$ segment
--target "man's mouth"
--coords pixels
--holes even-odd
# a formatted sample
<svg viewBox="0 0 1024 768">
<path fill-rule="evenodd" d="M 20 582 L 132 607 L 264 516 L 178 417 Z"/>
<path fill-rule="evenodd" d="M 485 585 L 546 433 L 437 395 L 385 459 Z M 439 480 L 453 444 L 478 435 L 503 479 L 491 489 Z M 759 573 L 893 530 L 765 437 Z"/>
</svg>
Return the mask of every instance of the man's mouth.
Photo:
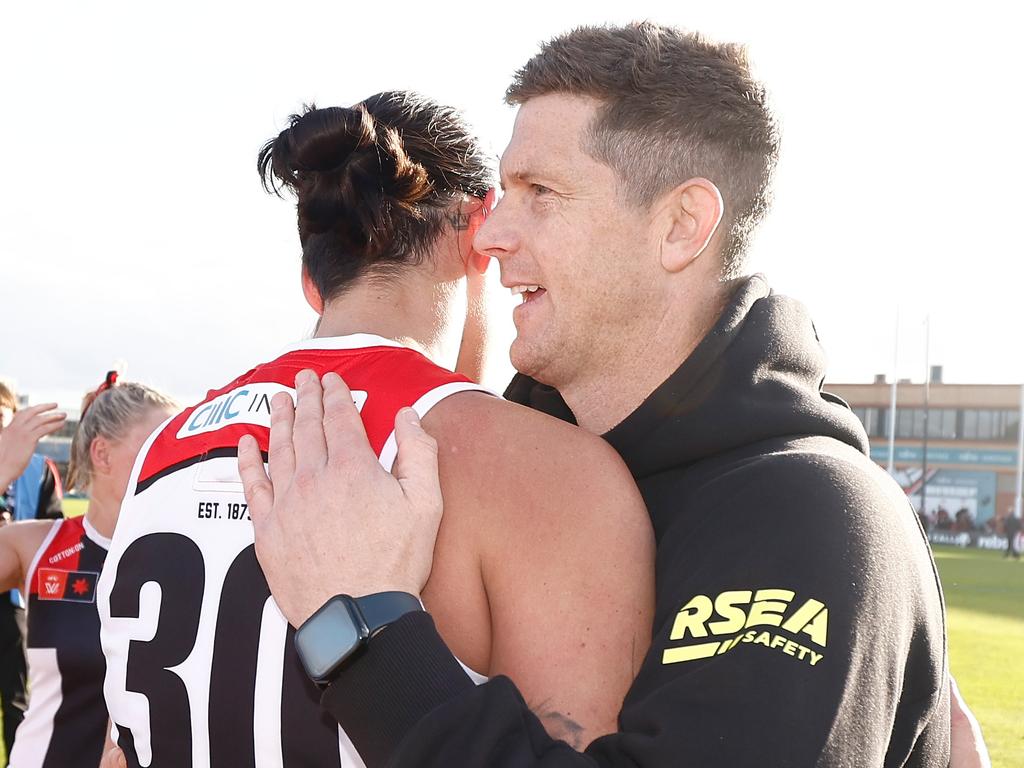
<svg viewBox="0 0 1024 768">
<path fill-rule="evenodd" d="M 514 296 L 521 295 L 523 299 L 523 303 L 527 303 L 541 296 L 546 292 L 544 288 L 538 285 L 515 285 L 510 288 L 511 292 Z"/>
</svg>

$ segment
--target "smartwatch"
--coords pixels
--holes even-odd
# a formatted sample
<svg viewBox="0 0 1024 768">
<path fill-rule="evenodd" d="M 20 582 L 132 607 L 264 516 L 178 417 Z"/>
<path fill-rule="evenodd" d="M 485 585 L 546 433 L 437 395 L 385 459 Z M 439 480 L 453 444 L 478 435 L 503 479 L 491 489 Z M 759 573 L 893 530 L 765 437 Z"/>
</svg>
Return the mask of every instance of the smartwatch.
<svg viewBox="0 0 1024 768">
<path fill-rule="evenodd" d="M 321 687 L 326 686 L 333 680 L 343 663 L 364 647 L 375 634 L 407 613 L 423 610 L 420 599 L 406 592 L 388 591 L 356 598 L 346 595 L 336 595 L 329 600 L 296 631 L 294 641 L 298 655 L 308 676 Z"/>
</svg>

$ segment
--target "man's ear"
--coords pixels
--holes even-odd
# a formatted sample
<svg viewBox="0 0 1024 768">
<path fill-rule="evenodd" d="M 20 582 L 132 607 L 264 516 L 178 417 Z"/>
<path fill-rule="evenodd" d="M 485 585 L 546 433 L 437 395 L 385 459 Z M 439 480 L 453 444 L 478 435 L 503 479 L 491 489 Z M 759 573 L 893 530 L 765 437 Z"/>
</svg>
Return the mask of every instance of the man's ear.
<svg viewBox="0 0 1024 768">
<path fill-rule="evenodd" d="M 719 228 L 724 212 L 724 202 L 717 186 L 706 178 L 693 178 L 679 185 L 666 195 L 661 210 L 664 219 L 663 234 L 660 245 L 662 267 L 668 271 L 675 273 L 683 270 L 705 252 Z"/>
<path fill-rule="evenodd" d="M 324 310 L 324 303 L 321 295 L 318 289 L 310 277 L 305 267 L 303 266 L 301 276 L 303 293 L 307 302 L 317 315 L 322 315 Z"/>
</svg>

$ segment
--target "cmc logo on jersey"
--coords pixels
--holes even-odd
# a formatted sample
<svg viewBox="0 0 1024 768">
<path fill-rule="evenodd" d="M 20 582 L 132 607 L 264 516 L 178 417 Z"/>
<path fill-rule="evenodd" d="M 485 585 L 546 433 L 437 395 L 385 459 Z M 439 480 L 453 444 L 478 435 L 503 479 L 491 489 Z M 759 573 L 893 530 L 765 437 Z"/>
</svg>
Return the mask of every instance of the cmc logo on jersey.
<svg viewBox="0 0 1024 768">
<path fill-rule="evenodd" d="M 287 392 L 294 402 L 295 398 L 295 389 L 273 382 L 264 382 L 244 385 L 200 405 L 191 413 L 177 433 L 177 438 L 181 439 L 214 431 L 231 425 L 248 424 L 270 427 L 270 400 L 279 392 Z M 352 391 L 353 400 L 358 410 L 362 410 L 367 398 L 366 391 Z"/>
</svg>

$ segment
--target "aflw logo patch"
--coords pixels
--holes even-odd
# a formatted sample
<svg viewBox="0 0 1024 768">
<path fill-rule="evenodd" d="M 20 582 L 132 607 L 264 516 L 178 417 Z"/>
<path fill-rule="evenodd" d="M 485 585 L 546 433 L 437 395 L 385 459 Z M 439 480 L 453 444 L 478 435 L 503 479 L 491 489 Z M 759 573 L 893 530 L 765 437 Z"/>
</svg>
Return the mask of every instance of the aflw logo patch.
<svg viewBox="0 0 1024 768">
<path fill-rule="evenodd" d="M 726 653 L 741 643 L 758 644 L 816 666 L 825 656 L 811 646 L 823 649 L 827 646 L 828 608 L 815 598 L 794 603 L 795 592 L 782 589 L 762 589 L 757 591 L 741 590 L 722 592 L 714 598 L 699 594 L 687 602 L 675 617 L 669 640 L 674 641 L 697 641 L 666 649 L 663 653 L 663 665 L 692 661 Z"/>
<path fill-rule="evenodd" d="M 95 596 L 96 586 L 99 574 L 95 572 L 75 571 L 68 571 L 55 569 L 39 568 L 37 574 L 38 584 L 37 589 L 39 600 L 57 600 L 86 603 L 95 603 Z"/>
</svg>

